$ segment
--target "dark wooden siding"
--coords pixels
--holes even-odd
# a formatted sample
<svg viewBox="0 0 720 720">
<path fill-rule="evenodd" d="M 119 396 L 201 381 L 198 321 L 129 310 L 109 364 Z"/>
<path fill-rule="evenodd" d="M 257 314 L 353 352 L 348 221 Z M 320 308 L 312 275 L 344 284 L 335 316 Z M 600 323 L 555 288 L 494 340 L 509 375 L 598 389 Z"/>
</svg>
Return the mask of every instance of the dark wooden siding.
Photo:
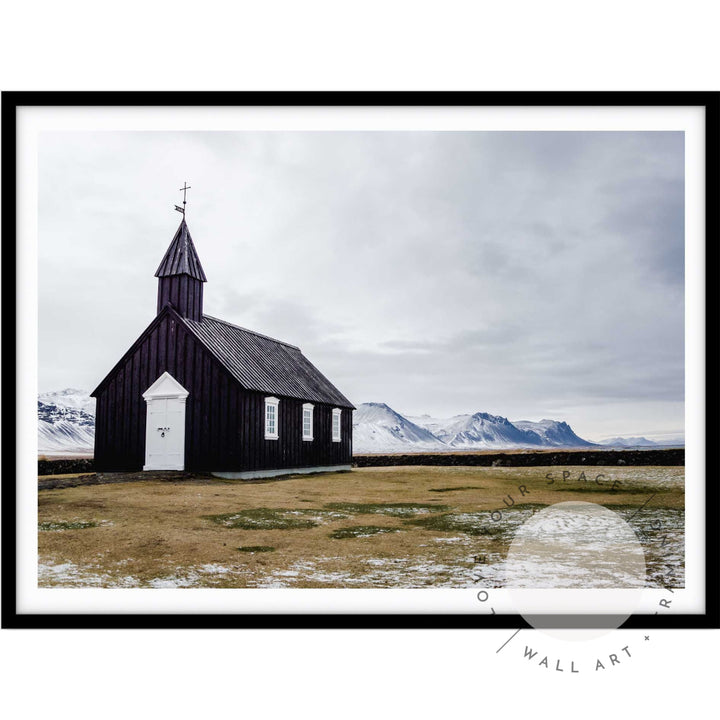
<svg viewBox="0 0 720 720">
<path fill-rule="evenodd" d="M 202 318 L 203 304 L 203 282 L 185 274 L 159 278 L 157 312 L 159 313 L 165 305 L 171 304 L 183 316 L 199 322 Z"/>
<path fill-rule="evenodd" d="M 313 419 L 313 441 L 302 440 L 302 408 L 304 401 L 292 398 L 279 397 L 278 420 L 279 438 L 275 440 L 265 440 L 265 394 L 240 391 L 243 410 L 240 417 L 241 425 L 237 429 L 240 438 L 239 449 L 242 469 L 255 470 L 280 468 L 351 464 L 352 410 L 341 409 L 341 442 L 332 442 L 331 421 L 333 405 L 314 404 Z"/>
<path fill-rule="evenodd" d="M 351 463 L 352 410 L 341 409 L 341 443 L 331 442 L 331 404 L 314 403 L 314 441 L 302 441 L 302 399 L 279 396 L 279 440 L 264 440 L 264 393 L 245 391 L 176 316 L 167 312 L 156 319 L 132 350 L 97 389 L 95 464 L 97 471 L 137 471 L 143 468 L 145 456 L 146 404 L 141 394 L 166 370 L 189 391 L 186 407 L 185 464 L 187 469 L 202 471 L 236 471 L 347 464 Z"/>
</svg>

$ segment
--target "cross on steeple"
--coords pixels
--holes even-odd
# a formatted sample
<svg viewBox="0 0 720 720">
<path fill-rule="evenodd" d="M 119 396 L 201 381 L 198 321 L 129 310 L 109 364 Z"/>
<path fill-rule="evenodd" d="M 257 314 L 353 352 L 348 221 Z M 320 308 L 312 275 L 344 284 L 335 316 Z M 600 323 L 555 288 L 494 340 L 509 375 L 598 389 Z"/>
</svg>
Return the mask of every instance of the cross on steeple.
<svg viewBox="0 0 720 720">
<path fill-rule="evenodd" d="M 187 189 L 191 189 L 191 186 L 187 186 L 187 182 L 185 180 L 183 188 L 180 188 L 179 191 L 183 191 L 183 207 L 175 206 L 176 211 L 181 212 L 185 217 L 186 207 L 186 195 Z"/>
</svg>

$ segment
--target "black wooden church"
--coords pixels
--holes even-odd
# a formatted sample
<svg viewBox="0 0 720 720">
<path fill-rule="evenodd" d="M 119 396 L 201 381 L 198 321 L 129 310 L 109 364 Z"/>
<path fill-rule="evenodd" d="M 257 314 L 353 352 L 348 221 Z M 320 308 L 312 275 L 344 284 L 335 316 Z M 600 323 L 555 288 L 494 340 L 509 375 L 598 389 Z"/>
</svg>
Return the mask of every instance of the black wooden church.
<svg viewBox="0 0 720 720">
<path fill-rule="evenodd" d="M 352 404 L 307 360 L 298 347 L 237 326 L 203 313 L 203 288 L 206 278 L 184 217 L 155 275 L 159 280 L 156 317 L 91 394 L 96 399 L 95 466 L 98 471 L 178 470 L 207 471 L 226 477 L 249 478 L 297 472 L 309 472 L 350 469 L 352 451 Z"/>
</svg>

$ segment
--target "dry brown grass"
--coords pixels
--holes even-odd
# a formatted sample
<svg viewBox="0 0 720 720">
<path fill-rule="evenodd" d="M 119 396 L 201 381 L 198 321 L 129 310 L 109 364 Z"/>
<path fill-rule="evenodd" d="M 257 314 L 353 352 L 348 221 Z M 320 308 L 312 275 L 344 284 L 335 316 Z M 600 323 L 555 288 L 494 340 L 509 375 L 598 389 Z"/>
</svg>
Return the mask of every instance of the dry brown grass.
<svg viewBox="0 0 720 720">
<path fill-rule="evenodd" d="M 379 587 L 448 584 L 459 573 L 472 573 L 474 554 L 500 555 L 507 550 L 508 537 L 436 529 L 453 523 L 416 524 L 416 520 L 446 513 L 475 513 L 490 525 L 489 510 L 507 511 L 502 499 L 510 494 L 516 503 L 546 505 L 571 500 L 590 501 L 626 509 L 640 506 L 649 498 L 648 490 L 658 493 L 652 502 L 653 507 L 682 508 L 684 503 L 684 468 L 611 467 L 586 469 L 587 483 L 576 480 L 584 468 L 571 468 L 571 476 L 563 484 L 561 468 L 417 467 L 362 468 L 348 473 L 293 477 L 259 484 L 239 481 L 141 482 L 86 486 L 39 492 L 39 523 L 96 523 L 93 527 L 39 532 L 40 563 L 51 570 L 41 574 L 41 585 L 158 586 L 250 587 L 283 584 L 298 587 L 368 586 Z M 235 528 L 212 517 L 244 512 L 269 521 L 256 529 Z M 405 516 L 383 510 L 382 505 L 411 503 L 427 506 Z M 273 518 L 311 519 L 310 527 L 273 528 Z M 353 531 L 337 532 L 358 525 L 399 530 L 355 537 Z M 605 474 L 605 489 L 591 480 L 599 473 Z M 248 547 L 275 548 L 265 552 L 239 551 Z M 549 471 L 559 478 L 550 486 L 545 476 Z M 609 490 L 613 480 L 621 480 L 618 491 Z M 349 504 L 376 505 L 358 511 Z M 437 489 L 458 489 L 438 494 Z M 397 572 L 380 572 L 394 566 Z M 587 492 L 591 483 L 597 491 Z"/>
<path fill-rule="evenodd" d="M 76 478 L 90 475 L 93 474 L 87 471 L 76 473 L 55 474 L 45 475 L 39 475 L 38 478 L 40 480 L 46 480 L 63 479 Z"/>
</svg>

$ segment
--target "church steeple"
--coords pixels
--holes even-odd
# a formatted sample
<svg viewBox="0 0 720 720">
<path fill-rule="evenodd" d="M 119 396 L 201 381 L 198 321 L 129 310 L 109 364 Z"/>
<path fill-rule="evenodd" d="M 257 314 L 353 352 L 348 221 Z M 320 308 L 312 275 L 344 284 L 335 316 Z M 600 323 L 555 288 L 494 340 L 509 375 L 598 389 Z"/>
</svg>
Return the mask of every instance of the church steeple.
<svg viewBox="0 0 720 720">
<path fill-rule="evenodd" d="M 203 308 L 203 284 L 207 281 L 185 220 L 184 216 L 163 259 L 155 274 L 159 278 L 157 313 L 161 311 L 165 305 L 171 304 L 184 317 L 198 322 L 202 320 Z"/>
</svg>

